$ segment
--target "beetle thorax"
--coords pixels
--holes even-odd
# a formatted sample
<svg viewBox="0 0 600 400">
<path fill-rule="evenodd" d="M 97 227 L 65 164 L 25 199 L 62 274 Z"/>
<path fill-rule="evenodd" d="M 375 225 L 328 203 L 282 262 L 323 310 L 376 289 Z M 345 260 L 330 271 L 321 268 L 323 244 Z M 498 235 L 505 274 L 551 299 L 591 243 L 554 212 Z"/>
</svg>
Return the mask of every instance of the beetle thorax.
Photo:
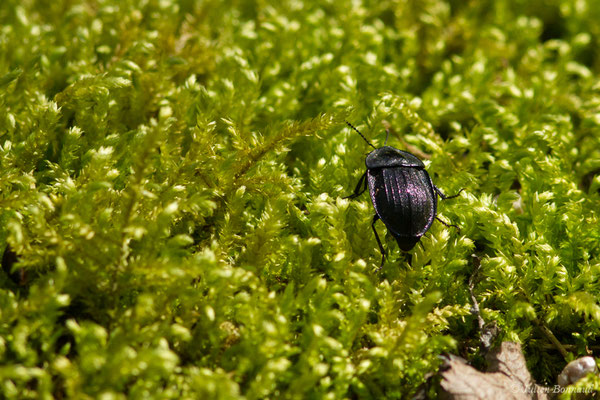
<svg viewBox="0 0 600 400">
<path fill-rule="evenodd" d="M 396 149 L 396 148 L 388 146 L 383 146 L 372 151 L 368 155 L 365 162 L 368 169 L 379 168 L 401 167 L 414 168 L 424 168 L 424 164 L 417 157 L 410 153 Z"/>
</svg>

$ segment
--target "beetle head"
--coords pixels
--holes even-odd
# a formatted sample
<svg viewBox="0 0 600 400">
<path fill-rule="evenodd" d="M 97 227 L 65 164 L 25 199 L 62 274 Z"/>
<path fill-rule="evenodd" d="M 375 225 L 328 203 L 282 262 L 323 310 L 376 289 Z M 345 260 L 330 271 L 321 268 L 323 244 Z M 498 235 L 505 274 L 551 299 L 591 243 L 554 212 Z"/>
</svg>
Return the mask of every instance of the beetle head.
<svg viewBox="0 0 600 400">
<path fill-rule="evenodd" d="M 422 161 L 412 154 L 404 151 L 402 151 L 390 146 L 384 146 L 374 150 L 368 154 L 365 162 L 368 169 L 377 168 L 389 168 L 396 167 L 417 168 L 422 169 L 425 167 Z"/>
</svg>

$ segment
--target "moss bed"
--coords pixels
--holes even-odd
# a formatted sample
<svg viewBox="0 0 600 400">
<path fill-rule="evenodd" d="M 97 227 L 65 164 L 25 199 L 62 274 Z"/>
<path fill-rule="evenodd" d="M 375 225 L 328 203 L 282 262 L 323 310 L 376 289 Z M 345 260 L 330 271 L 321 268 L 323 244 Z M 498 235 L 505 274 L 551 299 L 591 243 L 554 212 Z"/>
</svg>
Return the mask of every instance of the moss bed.
<svg viewBox="0 0 600 400">
<path fill-rule="evenodd" d="M 482 366 L 477 319 L 471 312 L 470 280 L 484 320 L 498 325 L 499 339 L 521 342 L 534 379 L 550 386 L 568 360 L 600 350 L 600 3 L 592 0 L 388 1 L 1 0 L 0 9 L 0 252 L 0 397 L 10 399 L 185 399 L 330 399 L 409 398 L 421 392 L 436 397 L 435 376 L 444 353 L 454 353 Z M 439 204 L 439 218 L 461 226 L 459 231 L 436 222 L 412 252 L 403 253 L 381 223 L 376 226 L 390 257 L 379 272 L 380 255 L 371 227 L 373 209 L 368 196 L 347 200 L 363 171 L 368 145 L 343 122 L 354 123 L 376 147 L 384 143 L 386 126 L 391 127 L 388 145 L 419 154 L 437 186 L 449 195 L 465 188 L 458 198 Z M 548 331 L 565 347 L 566 356 L 551 342 Z M 600 379 L 589 377 L 585 384 L 600 390 Z"/>
</svg>

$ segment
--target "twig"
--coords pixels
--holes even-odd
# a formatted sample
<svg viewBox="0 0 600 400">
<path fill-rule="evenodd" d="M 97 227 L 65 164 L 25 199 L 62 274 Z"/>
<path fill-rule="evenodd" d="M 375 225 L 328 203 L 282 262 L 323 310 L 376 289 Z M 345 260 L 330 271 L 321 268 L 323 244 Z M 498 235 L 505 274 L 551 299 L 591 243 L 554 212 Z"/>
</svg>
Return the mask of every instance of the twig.
<svg viewBox="0 0 600 400">
<path fill-rule="evenodd" d="M 565 360 L 568 360 L 569 353 L 563 345 L 559 341 L 548 327 L 536 317 L 533 321 L 541 330 L 552 343 L 554 346 L 561 354 Z"/>
<path fill-rule="evenodd" d="M 480 269 L 480 258 L 473 254 L 474 262 L 474 269 L 468 281 L 468 286 L 472 303 L 471 313 L 477 317 L 478 324 L 480 335 L 480 341 L 481 347 L 484 353 L 488 353 L 492 346 L 493 341 L 498 334 L 498 328 L 495 321 L 487 325 L 481 315 L 481 314 L 478 302 L 474 293 L 475 279 Z"/>
<path fill-rule="evenodd" d="M 417 147 L 405 141 L 404 138 L 399 135 L 387 120 L 382 120 L 382 124 L 386 130 L 390 131 L 399 139 L 406 150 L 415 155 L 419 158 L 428 160 L 431 159 L 431 155 L 424 152 Z"/>
</svg>

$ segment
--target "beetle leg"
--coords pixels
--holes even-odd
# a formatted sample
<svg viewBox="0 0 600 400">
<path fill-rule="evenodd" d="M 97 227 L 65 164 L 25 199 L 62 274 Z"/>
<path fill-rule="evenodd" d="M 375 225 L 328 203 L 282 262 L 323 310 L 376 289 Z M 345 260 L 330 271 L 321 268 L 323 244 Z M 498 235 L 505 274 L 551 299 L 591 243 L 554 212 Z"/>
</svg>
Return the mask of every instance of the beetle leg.
<svg viewBox="0 0 600 400">
<path fill-rule="evenodd" d="M 459 190 L 459 192 L 454 195 L 448 196 L 445 195 L 439 188 L 434 185 L 433 186 L 433 187 L 436 193 L 444 200 L 455 198 L 459 196 L 460 194 L 464 189 L 464 188 Z"/>
<path fill-rule="evenodd" d="M 444 225 L 449 228 L 449 227 L 453 227 L 459 231 L 460 233 L 460 227 L 454 224 L 449 224 L 444 221 L 438 217 L 436 216 L 435 218 Z"/>
<path fill-rule="evenodd" d="M 433 186 L 433 187 L 435 191 L 442 199 L 443 200 L 451 199 L 456 197 L 460 195 L 460 193 L 465 189 L 460 189 L 459 192 L 454 195 L 450 196 L 446 196 L 439 188 L 434 185 Z M 447 223 L 436 216 L 435 218 L 440 222 L 447 227 L 453 227 L 459 231 L 460 233 L 460 228 L 456 225 Z"/>
<path fill-rule="evenodd" d="M 379 217 L 376 213 L 373 218 L 372 224 L 372 228 L 379 247 L 380 251 L 382 255 L 381 266 L 377 269 L 379 270 L 382 268 L 385 260 L 386 253 L 384 248 L 381 242 L 375 227 L 375 223 L 379 220 Z"/>
<path fill-rule="evenodd" d="M 352 195 L 347 196 L 342 198 L 347 199 L 353 199 L 359 196 L 366 191 L 367 187 L 367 182 L 368 184 L 366 177 L 367 172 L 365 172 L 361 177 Z M 361 186 L 363 186 L 362 188 L 361 190 Z"/>
</svg>

